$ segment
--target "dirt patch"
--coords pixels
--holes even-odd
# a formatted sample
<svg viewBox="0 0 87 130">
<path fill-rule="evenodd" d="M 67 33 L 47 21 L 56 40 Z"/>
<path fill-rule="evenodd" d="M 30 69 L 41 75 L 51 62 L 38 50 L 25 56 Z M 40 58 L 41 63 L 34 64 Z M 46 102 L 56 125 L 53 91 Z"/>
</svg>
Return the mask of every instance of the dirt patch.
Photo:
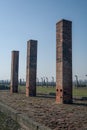
<svg viewBox="0 0 87 130">
<path fill-rule="evenodd" d="M 9 117 L 5 115 L 5 114 L 0 112 L 0 130 L 22 130 L 17 122 L 13 120 Z"/>
<path fill-rule="evenodd" d="M 37 97 L 26 97 L 25 94 L 10 94 L 9 91 L 0 91 L 0 102 L 1 102 L 11 107 L 21 113 L 25 113 L 28 117 L 33 119 L 35 121 L 45 125 L 53 130 L 86 130 L 87 128 L 87 101 L 86 101 L 83 103 L 82 101 L 74 102 L 75 103 L 70 105 L 66 104 L 56 104 L 55 102 L 55 98 L 47 97 L 42 97 L 38 95 Z"/>
</svg>

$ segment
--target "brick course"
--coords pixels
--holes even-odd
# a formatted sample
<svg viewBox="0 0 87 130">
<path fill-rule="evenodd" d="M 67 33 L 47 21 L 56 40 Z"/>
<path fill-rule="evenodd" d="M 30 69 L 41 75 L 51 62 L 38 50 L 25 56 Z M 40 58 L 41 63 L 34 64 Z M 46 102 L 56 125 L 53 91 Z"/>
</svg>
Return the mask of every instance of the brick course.
<svg viewBox="0 0 87 130">
<path fill-rule="evenodd" d="M 26 94 L 27 98 L 29 96 L 36 96 L 36 80 L 37 66 L 37 41 L 35 40 L 29 40 L 27 43 L 27 59 L 26 74 Z"/>
<path fill-rule="evenodd" d="M 72 22 L 67 20 L 64 20 L 64 19 L 60 21 L 56 24 L 56 102 L 59 103 L 72 103 Z"/>
<path fill-rule="evenodd" d="M 10 91 L 12 93 L 17 93 L 18 91 L 18 76 L 19 62 L 19 51 L 12 51 L 12 55 L 11 68 L 11 78 Z"/>
</svg>

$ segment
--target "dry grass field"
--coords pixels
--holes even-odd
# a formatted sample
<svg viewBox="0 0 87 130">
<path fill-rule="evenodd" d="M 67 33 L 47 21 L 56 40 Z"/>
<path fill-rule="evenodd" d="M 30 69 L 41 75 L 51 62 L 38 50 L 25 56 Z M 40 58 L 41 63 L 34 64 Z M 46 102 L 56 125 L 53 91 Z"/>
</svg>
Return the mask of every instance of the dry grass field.
<svg viewBox="0 0 87 130">
<path fill-rule="evenodd" d="M 73 97 L 87 97 L 87 87 L 78 87 L 80 88 L 73 87 Z M 45 87 L 37 86 L 37 93 L 44 94 L 51 94 L 51 93 L 55 94 L 56 88 L 54 87 L 49 87 L 43 86 Z M 25 86 L 19 86 L 19 92 L 24 92 L 25 94 Z"/>
</svg>

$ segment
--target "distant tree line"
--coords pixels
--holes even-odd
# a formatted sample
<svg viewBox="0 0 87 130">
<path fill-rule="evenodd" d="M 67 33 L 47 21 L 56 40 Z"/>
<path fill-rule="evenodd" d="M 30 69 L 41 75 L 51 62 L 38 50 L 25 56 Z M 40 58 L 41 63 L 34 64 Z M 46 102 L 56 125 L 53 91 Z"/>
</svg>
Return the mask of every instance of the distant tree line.
<svg viewBox="0 0 87 130">
<path fill-rule="evenodd" d="M 87 80 L 85 79 L 86 80 L 82 80 L 80 79 L 79 81 L 78 76 L 79 75 L 75 75 L 76 80 L 74 81 L 73 82 L 73 86 L 78 88 L 79 87 L 87 87 Z M 87 75 L 85 75 L 86 76 L 87 78 Z"/>
<path fill-rule="evenodd" d="M 36 84 L 37 86 L 48 87 L 55 87 L 56 85 L 56 80 L 55 82 L 54 77 L 51 77 L 50 81 L 48 78 L 49 77 L 40 77 L 42 78 L 37 78 L 36 80 Z M 78 77 L 75 78 L 77 79 L 73 81 L 73 86 L 78 88 L 79 87 L 87 87 L 87 80 L 78 80 Z M 10 80 L 0 80 L 0 87 L 1 85 L 10 86 Z M 23 79 L 19 79 L 19 85 L 21 86 L 25 86 L 26 85 L 26 81 Z"/>
<path fill-rule="evenodd" d="M 79 87 L 87 87 L 87 81 L 85 80 L 80 80 L 76 81 L 73 81 L 73 86 L 78 88 Z"/>
</svg>

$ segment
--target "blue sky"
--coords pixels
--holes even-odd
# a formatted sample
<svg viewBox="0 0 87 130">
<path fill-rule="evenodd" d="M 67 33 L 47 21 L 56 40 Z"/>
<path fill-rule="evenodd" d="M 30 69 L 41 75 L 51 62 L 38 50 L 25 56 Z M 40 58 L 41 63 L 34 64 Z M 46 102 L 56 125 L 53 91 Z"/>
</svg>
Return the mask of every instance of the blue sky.
<svg viewBox="0 0 87 130">
<path fill-rule="evenodd" d="M 0 80 L 3 79 L 10 79 L 11 67 L 11 51 L 14 50 L 18 50 L 20 51 L 19 72 L 19 78 L 23 78 L 26 79 L 26 44 L 29 39 L 39 40 L 38 41 L 38 58 L 37 73 L 37 77 L 42 78 L 40 77 L 47 76 L 50 80 L 53 75 L 55 78 L 56 72 L 56 22 L 57 22 L 62 19 L 67 19 L 72 21 L 73 29 L 72 38 L 73 36 L 73 80 L 76 73 L 80 79 L 84 79 L 86 78 L 87 70 L 87 54 L 86 56 L 87 50 L 87 0 L 0 0 Z"/>
</svg>

